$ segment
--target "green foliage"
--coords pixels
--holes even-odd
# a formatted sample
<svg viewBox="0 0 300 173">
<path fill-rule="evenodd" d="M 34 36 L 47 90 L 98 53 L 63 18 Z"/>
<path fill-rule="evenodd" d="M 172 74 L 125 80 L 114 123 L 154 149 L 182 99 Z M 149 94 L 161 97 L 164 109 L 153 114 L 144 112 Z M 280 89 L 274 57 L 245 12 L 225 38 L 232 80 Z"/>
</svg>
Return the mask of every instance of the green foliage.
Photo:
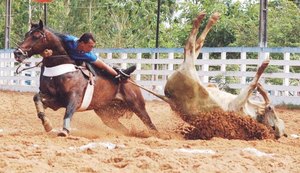
<svg viewBox="0 0 300 173">
<path fill-rule="evenodd" d="M 47 4 L 48 11 L 47 26 L 57 31 L 78 36 L 85 32 L 93 32 L 97 40 L 97 47 L 114 48 L 122 48 L 155 47 L 157 14 L 157 1 L 127 0 L 78 0 L 74 1 L 70 0 L 56 0 L 51 3 Z M 206 10 L 207 16 L 202 23 L 206 23 L 209 17 L 213 12 L 218 11 L 221 15 L 219 22 L 212 29 L 208 35 L 204 46 L 211 47 L 236 46 L 258 46 L 259 12 L 259 4 L 257 0 L 249 0 L 242 3 L 238 1 L 228 0 L 187 0 L 179 2 L 175 0 L 161 0 L 159 35 L 159 47 L 182 47 L 185 43 L 191 28 L 191 23 L 193 19 L 200 11 Z M 300 15 L 299 2 L 292 0 L 273 0 L 268 3 L 268 47 L 300 46 Z M 27 0 L 21 1 L 12 1 L 11 46 L 14 47 L 22 39 L 25 32 L 28 31 L 30 20 L 37 23 L 39 19 L 44 19 L 44 4 L 34 2 Z M 4 40 L 5 22 L 5 1 L 0 1 L 0 26 L 3 31 L 0 35 L 1 40 Z M 0 42 L 0 48 L 4 48 L 4 42 Z M 199 32 L 203 30 L 204 25 L 202 25 Z"/>
<path fill-rule="evenodd" d="M 268 22 L 272 25 L 268 25 L 269 27 L 269 32 L 268 30 L 269 37 L 269 44 L 267 44 L 271 47 L 280 46 L 295 47 L 299 47 L 300 45 L 300 9 L 292 2 L 284 0 L 275 0 L 277 1 L 272 1 L 269 5 L 269 18 Z M 275 33 L 273 34 L 269 34 L 270 33 Z"/>
<path fill-rule="evenodd" d="M 1 38 L 0 40 L 4 40 L 0 42 L 0 48 L 4 48 L 5 32 L 5 15 L 6 17 L 5 12 L 5 1 L 0 1 L 0 30 L 3 30 L 3 32 L 0 32 L 0 38 Z"/>
</svg>

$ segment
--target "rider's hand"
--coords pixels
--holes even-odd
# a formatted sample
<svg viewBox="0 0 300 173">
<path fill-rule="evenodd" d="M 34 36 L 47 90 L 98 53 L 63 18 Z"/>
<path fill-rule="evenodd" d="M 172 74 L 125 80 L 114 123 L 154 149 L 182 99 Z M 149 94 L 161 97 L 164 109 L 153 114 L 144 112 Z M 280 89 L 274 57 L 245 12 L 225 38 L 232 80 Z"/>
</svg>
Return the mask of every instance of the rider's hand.
<svg viewBox="0 0 300 173">
<path fill-rule="evenodd" d="M 40 55 L 45 58 L 51 56 L 53 53 L 54 52 L 50 49 L 45 49 Z"/>
</svg>

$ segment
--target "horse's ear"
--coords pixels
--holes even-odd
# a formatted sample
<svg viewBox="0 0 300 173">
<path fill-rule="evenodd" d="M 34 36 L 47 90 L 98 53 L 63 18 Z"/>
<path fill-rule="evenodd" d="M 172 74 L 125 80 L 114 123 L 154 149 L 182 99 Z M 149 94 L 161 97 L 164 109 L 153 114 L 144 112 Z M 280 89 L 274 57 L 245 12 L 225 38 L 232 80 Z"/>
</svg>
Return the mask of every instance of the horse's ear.
<svg viewBox="0 0 300 173">
<path fill-rule="evenodd" d="M 32 21 L 32 19 L 30 19 L 30 27 L 32 28 L 34 24 Z"/>
<path fill-rule="evenodd" d="M 43 22 L 40 18 L 39 24 L 39 28 L 42 29 L 43 29 Z"/>
</svg>

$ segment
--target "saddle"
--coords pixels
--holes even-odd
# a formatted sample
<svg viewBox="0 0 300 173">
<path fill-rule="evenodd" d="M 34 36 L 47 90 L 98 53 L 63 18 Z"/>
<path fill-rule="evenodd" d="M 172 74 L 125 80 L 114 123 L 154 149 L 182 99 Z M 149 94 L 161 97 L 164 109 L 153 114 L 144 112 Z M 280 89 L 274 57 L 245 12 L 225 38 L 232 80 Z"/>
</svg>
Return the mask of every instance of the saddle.
<svg viewBox="0 0 300 173">
<path fill-rule="evenodd" d="M 95 85 L 94 84 L 94 78 L 96 74 L 95 70 L 92 68 L 91 64 L 83 62 L 76 62 L 77 68 L 81 71 L 85 78 L 87 78 L 89 80 L 89 84 Z"/>
<path fill-rule="evenodd" d="M 96 76 L 97 73 L 95 69 L 98 69 L 95 66 L 90 63 L 82 61 L 76 61 L 76 65 L 80 67 L 79 69 L 81 70 L 85 77 L 87 77 L 89 80 L 91 76 L 92 77 Z M 129 78 L 131 73 L 133 73 L 136 69 L 136 65 L 133 65 L 126 69 L 122 69 L 118 67 L 114 66 L 112 68 L 119 74 L 113 78 L 117 80 L 115 80 L 113 81 L 118 82 Z M 101 74 L 102 73 L 108 76 L 112 76 L 105 71 L 106 70 L 101 70 Z"/>
<path fill-rule="evenodd" d="M 78 68 L 82 73 L 89 81 L 89 85 L 88 88 L 92 86 L 94 86 L 95 80 L 94 82 L 94 77 L 95 77 L 97 73 L 95 69 L 96 69 L 96 67 L 90 63 L 86 62 L 76 62 L 76 64 L 78 67 Z M 135 71 L 136 67 L 135 65 L 132 66 L 126 69 L 122 69 L 118 67 L 112 67 L 113 69 L 117 71 L 118 75 L 113 78 L 113 81 L 117 84 L 121 82 L 122 81 L 124 81 L 129 78 L 131 73 Z M 123 97 L 121 93 L 120 92 L 120 85 L 118 85 L 117 93 L 116 94 L 115 99 L 119 100 L 123 100 Z M 106 70 L 101 70 L 101 73 L 106 75 L 108 76 L 112 76 L 105 71 Z"/>
</svg>

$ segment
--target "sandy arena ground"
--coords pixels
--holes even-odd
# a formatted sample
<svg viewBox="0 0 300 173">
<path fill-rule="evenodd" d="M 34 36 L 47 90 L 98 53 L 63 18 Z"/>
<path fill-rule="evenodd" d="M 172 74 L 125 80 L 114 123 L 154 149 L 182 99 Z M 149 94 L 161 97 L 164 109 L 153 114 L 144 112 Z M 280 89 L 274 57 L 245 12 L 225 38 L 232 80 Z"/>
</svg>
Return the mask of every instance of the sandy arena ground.
<svg viewBox="0 0 300 173">
<path fill-rule="evenodd" d="M 43 126 L 37 117 L 32 99 L 34 93 L 25 93 L 0 91 L 0 172 L 32 172 L 36 173 L 65 172 L 93 172 L 136 173 L 147 172 L 151 173 L 156 172 L 181 173 L 194 172 L 222 172 L 226 173 L 235 172 L 257 172 L 300 173 L 300 110 L 289 110 L 281 108 L 276 109 L 280 116 L 286 123 L 287 138 L 283 137 L 278 140 L 247 141 L 239 140 L 229 140 L 215 137 L 211 140 L 185 140 L 173 131 L 183 122 L 170 110 L 166 103 L 159 101 L 147 102 L 147 109 L 153 122 L 164 137 L 145 137 L 146 128 L 142 122 L 134 115 L 129 119 L 120 120 L 137 135 L 124 136 L 105 126 L 93 111 L 77 113 L 73 116 L 71 136 L 66 138 L 56 136 L 57 131 L 61 129 L 64 109 L 53 111 L 47 108 L 46 113 L 52 122 L 54 129 L 51 133 L 44 132 Z"/>
</svg>

